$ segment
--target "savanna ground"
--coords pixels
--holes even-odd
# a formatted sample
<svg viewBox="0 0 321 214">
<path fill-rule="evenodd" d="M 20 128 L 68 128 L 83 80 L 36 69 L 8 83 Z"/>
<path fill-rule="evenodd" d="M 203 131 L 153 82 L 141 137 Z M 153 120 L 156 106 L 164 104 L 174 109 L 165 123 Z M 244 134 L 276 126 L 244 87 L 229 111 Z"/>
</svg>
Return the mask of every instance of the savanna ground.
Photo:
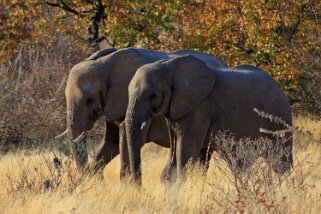
<svg viewBox="0 0 321 214">
<path fill-rule="evenodd" d="M 9 153 L 0 158 L 0 213 L 154 213 L 258 213 L 320 213 L 321 209 L 321 146 L 320 142 L 321 134 L 320 128 L 321 122 L 312 120 L 302 117 L 296 117 L 293 124 L 301 130 L 294 133 L 294 167 L 290 173 L 279 179 L 263 161 L 259 160 L 243 177 L 234 178 L 225 162 L 216 153 L 211 160 L 209 171 L 204 175 L 203 170 L 200 166 L 189 165 L 184 179 L 181 184 L 164 185 L 159 182 L 159 174 L 165 163 L 167 150 L 152 144 L 145 145 L 142 153 L 143 185 L 141 189 L 134 187 L 128 182 L 121 183 L 119 179 L 119 157 L 112 161 L 104 170 L 104 180 L 95 177 L 83 180 L 79 176 L 74 163 L 62 150 L 51 148 L 31 150 L 23 150 L 13 153 Z M 247 186 L 240 179 L 249 179 Z"/>
</svg>

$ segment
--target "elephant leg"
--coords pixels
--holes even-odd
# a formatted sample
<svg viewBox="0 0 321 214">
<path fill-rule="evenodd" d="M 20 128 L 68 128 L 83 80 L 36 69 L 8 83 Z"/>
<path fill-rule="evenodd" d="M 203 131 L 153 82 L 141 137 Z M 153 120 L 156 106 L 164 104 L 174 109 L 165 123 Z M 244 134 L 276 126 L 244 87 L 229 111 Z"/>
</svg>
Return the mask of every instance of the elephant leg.
<svg viewBox="0 0 321 214">
<path fill-rule="evenodd" d="M 198 138 L 195 138 L 189 135 L 185 135 L 185 136 L 178 137 L 176 152 L 177 168 L 177 178 L 181 178 L 183 174 L 183 170 L 188 161 L 190 160 L 194 162 L 199 156 L 202 147 L 199 142 Z M 197 136 L 201 137 L 200 135 Z"/>
<path fill-rule="evenodd" d="M 176 180 L 177 176 L 177 170 L 176 151 L 176 142 L 177 140 L 173 130 L 169 129 L 171 141 L 170 145 L 171 144 L 169 153 L 167 161 L 161 173 L 161 174 L 160 178 L 161 182 L 169 181 L 173 181 Z"/>
<path fill-rule="evenodd" d="M 106 122 L 105 127 L 105 135 L 102 143 L 95 157 L 94 161 L 94 165 L 93 170 L 94 168 L 94 174 L 99 173 L 97 174 L 102 175 L 103 170 L 106 165 L 107 164 L 119 154 L 119 128 L 117 125 L 110 123 Z"/>
<path fill-rule="evenodd" d="M 120 178 L 121 180 L 127 176 L 125 175 L 129 175 L 130 170 L 129 165 L 129 158 L 127 142 L 126 137 L 126 131 L 125 124 L 124 122 L 120 124 L 119 131 L 119 138 L 120 142 L 119 146 L 120 154 Z"/>
<path fill-rule="evenodd" d="M 192 112 L 187 116 L 182 119 L 179 123 L 176 131 L 177 135 L 177 146 L 176 150 L 177 170 L 177 174 L 178 178 L 182 178 L 184 168 L 189 160 L 194 161 L 198 159 L 207 135 L 207 131 L 210 126 L 210 119 L 204 115 L 198 112 Z"/>
<path fill-rule="evenodd" d="M 213 153 L 215 149 L 214 141 L 213 137 L 213 133 L 211 127 L 209 127 L 205 140 L 205 142 L 202 149 L 201 148 L 200 157 L 200 163 L 202 167 L 203 165 L 205 169 L 204 174 L 206 173 L 209 167 L 209 164 Z"/>
<path fill-rule="evenodd" d="M 174 155 L 172 151 L 170 151 L 169 154 L 168 159 L 165 165 L 165 166 L 162 171 L 160 177 L 160 181 L 163 182 L 171 181 L 175 181 L 177 177 L 177 173 L 176 156 L 174 152 Z"/>
</svg>

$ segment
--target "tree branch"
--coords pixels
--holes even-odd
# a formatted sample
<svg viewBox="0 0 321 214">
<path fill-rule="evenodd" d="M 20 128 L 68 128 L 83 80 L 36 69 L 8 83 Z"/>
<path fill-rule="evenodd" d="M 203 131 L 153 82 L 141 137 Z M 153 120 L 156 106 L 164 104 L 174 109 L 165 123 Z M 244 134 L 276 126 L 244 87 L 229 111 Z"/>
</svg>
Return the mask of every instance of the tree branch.
<svg viewBox="0 0 321 214">
<path fill-rule="evenodd" d="M 60 8 L 65 11 L 77 16 L 81 17 L 88 16 L 90 13 L 91 23 L 88 27 L 88 44 L 96 49 L 99 49 L 98 44 L 106 38 L 103 36 L 99 36 L 99 31 L 100 23 L 107 17 L 105 13 L 105 8 L 107 7 L 103 4 L 102 0 L 92 1 L 94 0 L 86 0 L 85 3 L 90 4 L 88 5 L 92 8 L 89 10 L 77 11 L 77 10 L 73 8 L 69 5 L 63 0 L 59 0 L 54 2 L 50 1 L 46 1 L 45 4 L 50 5 L 48 6 Z"/>
<path fill-rule="evenodd" d="M 73 15 L 82 16 L 80 17 L 84 16 L 79 12 L 69 6 L 62 0 L 60 0 L 59 3 L 57 3 L 46 1 L 45 4 L 46 4 L 53 7 L 57 7 L 62 9 L 66 11 L 75 14 Z"/>
<path fill-rule="evenodd" d="M 297 15 L 297 20 L 294 25 L 290 28 L 290 32 L 288 36 L 288 41 L 291 42 L 293 38 L 293 37 L 298 30 L 298 28 L 300 25 L 305 19 L 307 17 L 306 10 L 313 6 L 316 1 L 317 0 L 310 0 L 309 2 L 302 4 L 300 8 L 300 12 L 298 16 Z"/>
</svg>

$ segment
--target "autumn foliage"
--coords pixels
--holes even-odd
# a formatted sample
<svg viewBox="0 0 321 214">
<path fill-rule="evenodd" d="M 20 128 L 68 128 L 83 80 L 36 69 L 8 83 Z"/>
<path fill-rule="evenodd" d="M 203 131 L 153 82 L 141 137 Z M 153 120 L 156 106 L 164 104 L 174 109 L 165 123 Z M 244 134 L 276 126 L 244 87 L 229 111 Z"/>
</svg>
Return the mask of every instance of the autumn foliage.
<svg viewBox="0 0 321 214">
<path fill-rule="evenodd" d="M 271 74 L 288 96 L 292 106 L 318 116 L 321 114 L 321 77 L 320 70 L 321 42 L 320 31 L 321 5 L 319 0 L 185 0 L 152 1 L 132 0 L 124 1 L 112 0 L 0 0 L 0 89 L 1 109 L 6 109 L 0 113 L 1 118 L 10 118 L 7 110 L 17 117 L 26 118 L 25 112 L 34 116 L 38 114 L 37 121 L 47 124 L 45 113 L 52 109 L 51 114 L 60 115 L 54 122 L 57 131 L 57 121 L 63 121 L 63 86 L 70 67 L 99 48 L 106 47 L 121 48 L 131 46 L 167 51 L 182 49 L 194 49 L 215 55 L 231 66 L 245 63 L 258 66 Z M 36 111 L 33 101 L 47 111 Z"/>
</svg>

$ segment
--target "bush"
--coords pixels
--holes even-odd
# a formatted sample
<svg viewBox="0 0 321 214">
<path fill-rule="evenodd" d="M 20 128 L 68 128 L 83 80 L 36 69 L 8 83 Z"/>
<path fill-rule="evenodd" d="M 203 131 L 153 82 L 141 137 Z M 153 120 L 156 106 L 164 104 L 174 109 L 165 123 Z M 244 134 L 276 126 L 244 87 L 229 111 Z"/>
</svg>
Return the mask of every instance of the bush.
<svg viewBox="0 0 321 214">
<path fill-rule="evenodd" d="M 77 47 L 73 47 L 73 43 L 66 40 L 62 37 L 59 37 L 60 41 L 52 49 L 42 48 L 33 49 L 32 47 L 22 47 L 16 57 L 6 62 L 2 62 L 0 73 L 1 86 L 0 99 L 0 108 L 1 126 L 3 130 L 1 136 L 1 144 L 6 143 L 10 139 L 14 141 L 25 138 L 42 140 L 41 139 L 51 138 L 61 130 L 65 128 L 65 109 L 64 90 L 69 71 L 72 66 L 84 58 L 87 54 L 78 51 Z M 51 38 L 54 40 L 58 40 L 58 38 Z"/>
</svg>

